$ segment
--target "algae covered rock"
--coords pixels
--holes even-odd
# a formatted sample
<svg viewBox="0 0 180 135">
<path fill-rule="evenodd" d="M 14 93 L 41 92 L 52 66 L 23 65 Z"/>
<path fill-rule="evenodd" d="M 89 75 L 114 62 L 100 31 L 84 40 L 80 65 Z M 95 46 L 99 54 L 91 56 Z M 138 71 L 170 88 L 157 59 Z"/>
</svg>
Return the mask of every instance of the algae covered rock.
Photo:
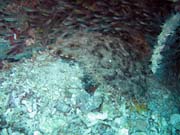
<svg viewBox="0 0 180 135">
<path fill-rule="evenodd" d="M 180 114 L 172 114 L 170 118 L 170 122 L 175 129 L 180 130 Z"/>
</svg>

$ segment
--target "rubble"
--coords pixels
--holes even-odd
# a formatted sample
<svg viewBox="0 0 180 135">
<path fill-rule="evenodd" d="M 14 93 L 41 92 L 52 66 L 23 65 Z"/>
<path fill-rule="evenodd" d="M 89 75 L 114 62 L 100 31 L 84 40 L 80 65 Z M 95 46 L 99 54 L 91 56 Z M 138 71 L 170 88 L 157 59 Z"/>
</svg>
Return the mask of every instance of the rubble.
<svg viewBox="0 0 180 135">
<path fill-rule="evenodd" d="M 131 48 L 124 48 L 126 44 L 115 38 L 103 37 L 104 43 L 111 49 L 112 46 L 108 46 L 109 42 L 113 43 L 119 41 L 122 53 L 119 58 L 119 64 L 122 64 L 119 68 L 114 68 L 124 79 L 125 84 L 119 83 L 119 79 L 115 78 L 113 80 L 102 77 L 114 71 L 110 68 L 118 66 L 113 61 L 111 53 L 97 49 L 97 53 L 101 53 L 105 61 L 100 65 L 95 65 L 102 58 L 97 55 L 89 55 L 92 53 L 93 44 L 101 43 L 101 36 L 95 33 L 91 34 L 84 33 L 84 35 L 78 33 L 60 45 L 51 45 L 51 50 L 46 50 L 38 53 L 34 53 L 32 59 L 24 59 L 13 64 L 9 70 L 4 70 L 0 72 L 0 133 L 3 135 L 9 134 L 16 135 L 71 135 L 79 134 L 86 135 L 98 134 L 109 135 L 168 135 L 171 133 L 177 132 L 179 123 L 176 118 L 176 113 L 178 117 L 178 110 L 176 104 L 176 99 L 170 91 L 164 87 L 150 75 L 143 74 L 145 69 L 137 61 L 133 61 L 133 56 L 136 56 L 136 53 L 131 52 Z M 123 58 L 131 60 L 126 66 L 131 66 L 128 77 L 122 70 L 123 66 Z M 144 86 L 145 92 L 143 93 L 144 97 L 140 95 L 138 79 L 143 79 L 148 84 Z M 61 50 L 62 54 L 72 55 L 74 59 L 66 59 L 56 54 L 57 50 Z M 99 85 L 94 89 L 86 90 L 85 84 L 91 85 L 90 81 Z M 73 43 L 81 48 L 67 48 Z M 88 74 L 90 76 L 86 82 L 84 79 Z M 81 51 L 86 49 L 85 55 Z M 90 42 L 92 45 L 86 47 Z M 118 88 L 111 84 L 116 84 Z M 107 69 L 106 66 L 112 67 Z M 117 57 L 119 55 L 112 55 Z M 109 66 L 109 59 L 111 61 Z"/>
</svg>

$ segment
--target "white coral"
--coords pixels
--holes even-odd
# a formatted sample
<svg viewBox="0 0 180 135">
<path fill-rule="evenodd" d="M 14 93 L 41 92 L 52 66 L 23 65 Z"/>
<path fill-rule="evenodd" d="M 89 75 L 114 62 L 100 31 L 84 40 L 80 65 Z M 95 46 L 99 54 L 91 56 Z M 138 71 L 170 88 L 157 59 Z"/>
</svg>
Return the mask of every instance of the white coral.
<svg viewBox="0 0 180 135">
<path fill-rule="evenodd" d="M 173 36 L 175 33 L 176 28 L 179 26 L 180 26 L 180 13 L 175 13 L 177 14 L 173 14 L 164 24 L 162 28 L 162 31 L 158 37 L 157 45 L 155 46 L 152 57 L 151 58 L 152 66 L 151 64 L 151 69 L 153 73 L 156 73 L 158 69 L 160 64 L 163 57 L 161 54 L 161 53 L 165 46 L 167 41 L 167 39 L 169 36 Z"/>
</svg>

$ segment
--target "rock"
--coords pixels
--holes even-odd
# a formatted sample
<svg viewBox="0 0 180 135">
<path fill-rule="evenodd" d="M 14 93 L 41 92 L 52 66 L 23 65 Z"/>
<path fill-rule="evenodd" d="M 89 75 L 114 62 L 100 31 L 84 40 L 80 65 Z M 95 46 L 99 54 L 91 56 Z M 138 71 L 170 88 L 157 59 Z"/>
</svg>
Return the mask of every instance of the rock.
<svg viewBox="0 0 180 135">
<path fill-rule="evenodd" d="M 136 120 L 136 127 L 135 125 L 136 130 L 141 131 L 146 131 L 147 126 L 148 126 L 146 121 L 142 119 L 138 119 L 140 120 Z"/>
<path fill-rule="evenodd" d="M 6 128 L 5 128 L 1 130 L 1 134 L 4 135 L 8 135 L 8 132 Z"/>
<path fill-rule="evenodd" d="M 124 128 L 123 128 L 119 130 L 117 135 L 129 135 L 129 134 L 128 131 L 129 133 L 128 129 Z"/>
<path fill-rule="evenodd" d="M 15 131 L 17 132 L 13 132 L 12 135 L 26 135 L 22 133 Z"/>
<path fill-rule="evenodd" d="M 66 124 L 65 120 L 61 117 L 55 115 L 50 118 L 46 117 L 46 113 L 45 115 L 40 117 L 41 121 L 39 125 L 39 130 L 44 132 L 44 134 L 51 134 L 55 133 L 58 129 L 60 127 L 64 126 Z"/>
<path fill-rule="evenodd" d="M 180 114 L 172 114 L 170 118 L 170 122 L 175 129 L 180 130 Z"/>
<path fill-rule="evenodd" d="M 81 111 L 83 112 L 87 112 L 91 111 L 98 110 L 103 101 L 102 97 L 101 95 L 97 95 L 91 96 L 87 93 L 83 92 L 85 93 L 82 92 L 77 96 L 76 101 L 77 106 L 79 106 Z"/>
<path fill-rule="evenodd" d="M 3 115 L 0 115 L 0 128 L 1 126 L 0 130 L 2 128 L 4 128 L 8 126 L 6 121 Z"/>
<path fill-rule="evenodd" d="M 121 127 L 126 125 L 127 123 L 127 118 L 125 117 L 119 117 L 115 118 L 114 122 L 114 126 L 117 127 Z"/>
<path fill-rule="evenodd" d="M 34 131 L 33 135 L 42 135 L 41 132 L 37 131 Z"/>
<path fill-rule="evenodd" d="M 56 110 L 63 113 L 67 113 L 71 110 L 70 106 L 66 104 L 63 102 L 58 102 L 56 106 Z"/>
<path fill-rule="evenodd" d="M 145 119 L 133 119 L 129 121 L 129 126 L 132 127 L 134 132 L 141 131 L 141 132 L 145 132 L 147 129 L 148 125 Z"/>
<path fill-rule="evenodd" d="M 86 123 L 88 127 L 92 126 L 98 123 L 99 121 L 106 120 L 108 117 L 107 113 L 103 113 L 95 112 L 93 113 L 91 112 L 87 114 L 87 119 Z"/>
<path fill-rule="evenodd" d="M 148 135 L 144 132 L 136 132 L 132 134 L 130 135 Z"/>
</svg>

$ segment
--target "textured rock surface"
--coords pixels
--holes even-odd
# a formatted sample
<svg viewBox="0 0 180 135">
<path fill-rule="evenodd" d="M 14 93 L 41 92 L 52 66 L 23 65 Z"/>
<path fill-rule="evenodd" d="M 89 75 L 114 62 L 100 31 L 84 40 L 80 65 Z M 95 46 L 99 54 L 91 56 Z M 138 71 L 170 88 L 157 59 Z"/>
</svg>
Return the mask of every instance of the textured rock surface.
<svg viewBox="0 0 180 135">
<path fill-rule="evenodd" d="M 180 130 L 180 114 L 172 114 L 170 118 L 170 122 L 173 126 L 175 128 L 178 130 Z"/>
<path fill-rule="evenodd" d="M 130 44 L 121 40 L 118 38 L 114 38 L 97 33 L 88 33 L 78 32 L 70 38 L 66 39 L 57 38 L 56 44 L 50 46 L 52 53 L 53 53 L 66 60 L 73 60 L 79 62 L 82 66 L 88 75 L 92 76 L 94 80 L 95 80 L 97 84 L 102 84 L 104 83 L 116 89 L 119 89 L 119 93 L 123 92 L 125 93 L 129 91 L 132 94 L 139 93 L 143 92 L 146 86 L 146 76 L 149 72 L 147 63 L 145 63 L 144 56 L 148 54 L 141 49 L 134 51 L 134 44 Z M 123 89 L 118 86 L 120 85 L 124 85 Z M 148 46 L 144 47 L 148 49 Z M 141 54 L 137 53 L 141 51 Z M 58 42 L 61 41 L 61 43 Z M 144 61 L 144 66 L 143 64 Z"/>
<path fill-rule="evenodd" d="M 177 127 L 178 121 L 174 122 L 175 113 L 178 115 L 178 101 L 167 88 L 163 87 L 154 78 L 149 75 L 145 76 L 142 67 L 144 65 L 135 66 L 139 61 L 132 61 L 136 54 L 137 53 L 131 52 L 131 46 L 115 38 L 103 37 L 96 33 L 86 34 L 78 33 L 61 44 L 51 45 L 51 49 L 39 53 L 34 53 L 32 59 L 26 59 L 13 64 L 11 69 L 0 72 L 0 132 L 2 135 L 11 134 L 18 134 L 22 135 L 33 134 L 57 135 L 62 134 L 73 135 L 77 134 L 90 135 L 94 134 L 117 135 L 167 135 L 178 132 Z M 122 72 L 123 81 L 127 84 L 119 83 L 119 79 L 109 80 L 104 79 L 103 76 L 106 76 L 110 71 L 114 69 L 119 71 L 123 70 L 124 65 L 122 62 L 124 58 L 132 62 L 126 64 L 127 70 L 130 70 L 130 77 Z M 113 50 L 112 46 L 109 46 L 110 42 L 120 45 L 120 49 L 115 51 L 123 53 L 119 56 L 115 55 L 120 63 L 114 63 L 111 52 L 106 52 L 106 56 L 102 50 L 106 47 Z M 139 75 L 144 76 L 147 84 L 143 96 L 137 96 L 141 95 L 138 86 L 141 83 L 134 83 L 131 81 L 139 81 Z M 97 43 L 106 44 L 100 50 L 96 49 L 98 55 L 91 55 L 92 49 L 97 47 Z M 98 84 L 97 86 L 89 87 L 89 91 L 85 88 L 86 83 L 91 84 L 91 82 Z M 66 48 L 73 43 L 79 45 L 78 49 L 70 48 Z M 102 65 L 109 61 L 112 58 L 110 69 Z M 105 61 L 101 64 L 96 64 L 102 60 L 98 54 L 102 54 Z M 93 81 L 87 82 L 84 78 L 87 77 L 87 73 Z M 113 83 L 119 84 L 114 88 Z M 72 57 L 66 57 L 71 54 Z M 86 50 L 84 54 L 82 50 Z M 131 87 L 125 88 L 130 85 Z"/>
</svg>

